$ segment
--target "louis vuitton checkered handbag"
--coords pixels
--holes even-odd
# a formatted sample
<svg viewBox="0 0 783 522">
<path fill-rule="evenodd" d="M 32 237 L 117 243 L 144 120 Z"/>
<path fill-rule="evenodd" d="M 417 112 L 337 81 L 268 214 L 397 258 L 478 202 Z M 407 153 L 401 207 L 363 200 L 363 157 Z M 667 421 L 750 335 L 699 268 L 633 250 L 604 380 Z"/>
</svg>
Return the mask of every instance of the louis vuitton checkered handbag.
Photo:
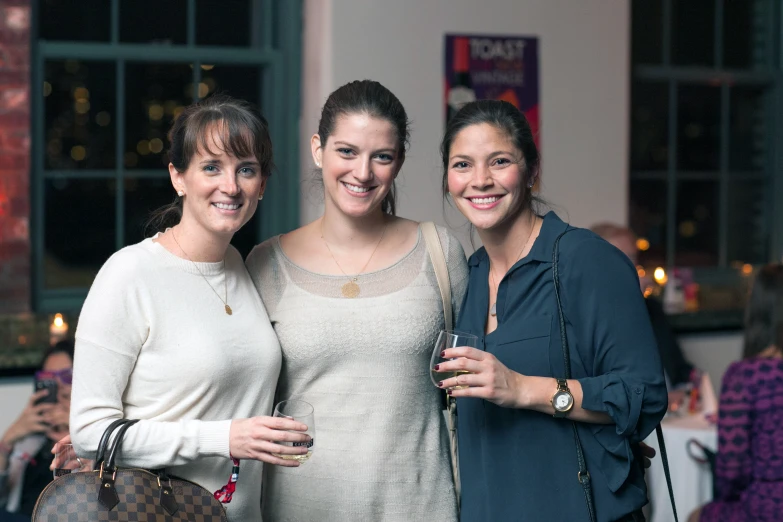
<svg viewBox="0 0 783 522">
<path fill-rule="evenodd" d="M 115 458 L 125 431 L 137 421 L 123 419 L 114 422 L 106 429 L 100 442 L 93 471 L 72 473 L 57 478 L 46 487 L 39 497 L 32 516 L 32 522 L 82 522 L 115 521 L 119 522 L 142 521 L 178 522 L 183 521 L 208 522 L 228 522 L 222 504 L 207 490 L 193 482 L 169 476 L 163 471 L 154 472 L 142 469 L 120 469 L 115 466 Z M 120 428 L 110 447 L 108 459 L 104 459 L 111 434 L 116 428 Z"/>
</svg>

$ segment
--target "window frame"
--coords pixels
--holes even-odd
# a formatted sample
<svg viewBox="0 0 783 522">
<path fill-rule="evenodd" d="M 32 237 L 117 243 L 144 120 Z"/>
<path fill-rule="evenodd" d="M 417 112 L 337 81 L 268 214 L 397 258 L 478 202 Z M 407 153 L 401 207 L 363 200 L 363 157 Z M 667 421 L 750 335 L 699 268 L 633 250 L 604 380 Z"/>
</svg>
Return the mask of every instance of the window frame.
<svg viewBox="0 0 783 522">
<path fill-rule="evenodd" d="M 30 216 L 32 309 L 39 314 L 80 310 L 89 288 L 46 289 L 44 280 L 45 220 L 44 181 L 53 178 L 79 179 L 112 178 L 116 179 L 115 206 L 115 250 L 125 247 L 125 178 L 140 179 L 167 176 L 165 169 L 127 171 L 124 165 L 125 141 L 125 91 L 124 76 L 126 63 L 193 63 L 193 85 L 198 85 L 201 78 L 201 63 L 258 67 L 262 78 L 260 85 L 260 109 L 268 121 L 273 140 L 276 169 L 268 184 L 271 196 L 258 209 L 260 216 L 256 233 L 257 242 L 295 228 L 299 223 L 299 129 L 303 0 L 251 0 L 251 41 L 249 47 L 211 46 L 196 46 L 196 0 L 187 0 L 187 41 L 185 45 L 120 43 L 120 0 L 111 0 L 111 36 L 108 42 L 47 41 L 38 37 L 38 25 L 41 0 L 34 0 L 31 15 L 31 166 L 30 175 L 31 209 Z M 54 59 L 115 62 L 115 85 L 116 113 L 113 117 L 115 136 L 115 168 L 108 170 L 47 170 L 44 165 L 45 127 L 43 84 L 45 61 Z"/>
<path fill-rule="evenodd" d="M 717 182 L 718 194 L 718 265 L 710 267 L 692 267 L 708 281 L 734 284 L 742 279 L 729 265 L 729 228 L 728 217 L 730 181 L 740 179 L 763 180 L 769 188 L 765 202 L 765 217 L 771 220 L 767 244 L 767 262 L 780 260 L 783 250 L 783 205 L 774 205 L 774 201 L 783 201 L 783 86 L 783 49 L 781 42 L 783 8 L 775 1 L 765 0 L 774 15 L 767 18 L 764 29 L 770 47 L 762 67 L 751 69 L 736 69 L 725 67 L 723 58 L 724 32 L 724 0 L 715 0 L 713 66 L 678 65 L 673 63 L 673 0 L 662 0 L 662 44 L 659 64 L 631 63 L 631 85 L 638 83 L 657 83 L 666 85 L 668 98 L 667 158 L 665 170 L 634 170 L 629 158 L 629 192 L 635 181 L 652 180 L 666 181 L 666 200 L 665 263 L 667 267 L 675 267 L 676 254 L 678 182 L 690 180 L 708 180 Z M 678 168 L 678 88 L 683 85 L 720 86 L 720 144 L 718 169 L 709 171 L 686 171 Z M 769 94 L 764 102 L 765 124 L 769 130 L 765 138 L 766 157 L 763 168 L 757 172 L 748 172 L 731 169 L 729 156 L 731 133 L 731 88 L 760 87 Z M 703 310 L 695 313 L 674 314 L 678 329 L 684 331 L 709 330 L 741 327 L 742 310 Z M 630 127 L 634 132 L 634 126 L 632 121 Z"/>
</svg>

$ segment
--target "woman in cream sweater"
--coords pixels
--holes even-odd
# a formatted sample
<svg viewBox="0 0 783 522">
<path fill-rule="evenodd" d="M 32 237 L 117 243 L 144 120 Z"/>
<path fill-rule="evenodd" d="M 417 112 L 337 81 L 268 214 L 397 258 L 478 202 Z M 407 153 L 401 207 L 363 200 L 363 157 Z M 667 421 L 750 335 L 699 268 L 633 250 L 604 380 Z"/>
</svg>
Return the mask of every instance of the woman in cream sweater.
<svg viewBox="0 0 783 522">
<path fill-rule="evenodd" d="M 170 132 L 169 173 L 178 198 L 165 213 L 174 213 L 179 223 L 155 236 L 120 250 L 107 261 L 96 277 L 83 308 L 77 327 L 70 430 L 78 455 L 92 456 L 105 429 L 116 418 L 142 419 L 128 430 L 122 445 L 121 465 L 149 468 L 166 468 L 170 473 L 198 483 L 211 491 L 218 490 L 232 472 L 232 457 L 243 460 L 241 477 L 227 513 L 231 521 L 260 521 L 262 462 L 288 467 L 299 464 L 271 455 L 305 453 L 305 448 L 281 446 L 277 441 L 306 441 L 305 426 L 293 420 L 269 418 L 281 363 L 280 346 L 239 254 L 229 243 L 233 235 L 251 218 L 263 194 L 272 166 L 272 147 L 265 119 L 243 102 L 224 97 L 211 97 L 189 107 L 179 116 Z"/>
</svg>

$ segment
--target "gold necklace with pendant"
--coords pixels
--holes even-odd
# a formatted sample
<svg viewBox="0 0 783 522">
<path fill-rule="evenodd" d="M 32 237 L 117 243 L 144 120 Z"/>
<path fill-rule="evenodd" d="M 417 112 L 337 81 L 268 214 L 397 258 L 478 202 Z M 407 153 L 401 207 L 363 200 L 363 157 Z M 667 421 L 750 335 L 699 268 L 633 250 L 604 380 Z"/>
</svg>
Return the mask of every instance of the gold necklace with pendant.
<svg viewBox="0 0 783 522">
<path fill-rule="evenodd" d="M 171 231 L 172 237 L 177 245 L 183 253 L 194 266 L 198 272 L 224 305 L 224 308 L 227 315 L 232 315 L 232 310 L 227 301 L 227 274 L 225 268 L 225 257 L 222 262 L 223 264 L 225 291 L 225 299 L 221 297 L 202 272 L 197 265 L 184 250 L 178 242 L 172 229 Z"/>
<path fill-rule="evenodd" d="M 531 237 L 536 224 L 537 219 L 534 215 L 533 222 L 529 234 L 518 255 L 512 266 L 520 259 Z M 494 317 L 497 315 L 497 292 L 499 289 L 499 285 L 496 291 L 496 297 L 495 302 L 491 304 L 490 311 L 490 315 Z M 489 274 L 491 283 L 493 288 L 495 288 L 495 284 L 494 277 L 492 271 L 491 262 L 490 260 Z"/>
<path fill-rule="evenodd" d="M 328 243 L 325 239 L 323 233 L 323 220 L 322 218 L 321 227 L 321 238 L 335 263 L 340 270 L 349 280 L 349 281 L 342 286 L 341 291 L 342 295 L 347 298 L 357 298 L 360 294 L 360 288 L 358 284 L 358 278 L 364 271 L 369 264 L 372 258 L 377 250 L 385 235 L 386 230 L 388 226 L 388 220 L 385 225 L 381 236 L 369 258 L 362 269 L 354 276 L 348 276 L 337 261 L 331 250 Z"/>
</svg>

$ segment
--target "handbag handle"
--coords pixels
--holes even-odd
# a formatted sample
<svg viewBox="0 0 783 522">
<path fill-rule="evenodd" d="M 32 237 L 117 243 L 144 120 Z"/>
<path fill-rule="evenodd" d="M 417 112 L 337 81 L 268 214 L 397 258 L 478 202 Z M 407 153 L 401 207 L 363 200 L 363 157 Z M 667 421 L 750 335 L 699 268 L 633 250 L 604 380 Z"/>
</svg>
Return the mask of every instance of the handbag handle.
<svg viewBox="0 0 783 522">
<path fill-rule="evenodd" d="M 560 286 L 558 266 L 559 254 L 559 244 L 562 236 L 575 228 L 567 227 L 555 240 L 553 251 L 553 279 L 558 310 L 559 326 L 565 366 L 565 378 L 570 380 L 571 376 L 570 354 L 560 293 Z M 596 517 L 590 476 L 587 470 L 582 447 L 577 428 L 576 420 L 572 422 L 579 468 L 578 479 L 583 488 L 585 495 L 591 522 L 596 522 Z M 674 497 L 666 449 L 660 422 L 656 427 L 656 433 L 666 480 L 675 522 L 679 522 Z"/>
<path fill-rule="evenodd" d="M 126 431 L 132 426 L 138 422 L 138 420 L 126 420 L 122 424 L 111 446 L 108 460 L 100 465 L 100 474 L 101 486 L 98 495 L 99 502 L 111 511 L 119 502 L 119 497 L 114 486 L 117 469 L 115 465 L 117 454 L 120 447 Z M 159 501 L 163 509 L 172 517 L 178 511 L 179 506 L 174 496 L 170 480 L 164 471 L 158 471 L 157 475 L 160 488 L 159 493 Z"/>
<path fill-rule="evenodd" d="M 111 434 L 120 426 L 128 422 L 128 419 L 117 419 L 112 422 L 105 430 L 100 440 L 96 454 L 93 470 L 97 471 L 104 459 L 106 451 L 106 447 L 110 439 Z"/>
<path fill-rule="evenodd" d="M 115 470 L 115 459 L 125 433 L 131 426 L 138 422 L 138 420 L 127 420 L 120 428 L 117 435 L 112 443 L 108 459 L 104 468 L 106 470 Z"/>
</svg>

